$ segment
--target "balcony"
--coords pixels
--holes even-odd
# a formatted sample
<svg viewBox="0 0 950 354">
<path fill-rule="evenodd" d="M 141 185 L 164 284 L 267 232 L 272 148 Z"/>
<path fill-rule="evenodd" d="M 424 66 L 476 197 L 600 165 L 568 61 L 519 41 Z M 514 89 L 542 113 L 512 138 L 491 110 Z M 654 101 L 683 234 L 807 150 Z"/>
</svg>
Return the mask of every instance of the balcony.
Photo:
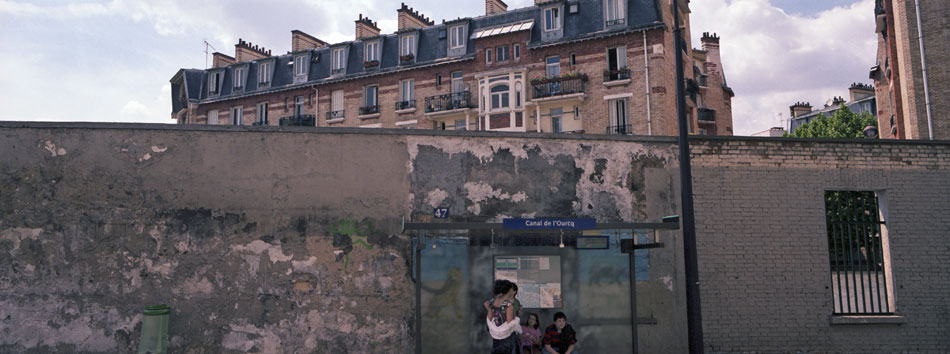
<svg viewBox="0 0 950 354">
<path fill-rule="evenodd" d="M 456 110 L 456 109 L 475 108 L 476 106 L 471 99 L 471 93 L 467 91 L 463 92 L 426 97 L 425 100 L 425 113 L 432 113 Z"/>
<path fill-rule="evenodd" d="M 415 100 L 407 100 L 409 101 L 404 101 L 396 102 L 395 105 L 395 110 L 398 111 L 411 109 L 415 108 Z"/>
<path fill-rule="evenodd" d="M 604 76 L 604 82 L 618 81 L 622 80 L 626 80 L 630 79 L 630 70 L 625 67 L 619 67 L 621 68 L 604 70 L 603 74 Z"/>
<path fill-rule="evenodd" d="M 328 111 L 326 114 L 326 119 L 328 120 L 339 119 L 343 119 L 345 116 L 345 111 L 343 110 L 340 110 L 336 111 Z"/>
<path fill-rule="evenodd" d="M 699 108 L 698 111 L 698 119 L 700 123 L 705 122 L 710 122 L 714 123 L 715 121 L 715 110 L 706 108 Z"/>
<path fill-rule="evenodd" d="M 611 135 L 632 135 L 632 127 L 628 124 L 629 125 L 608 126 L 606 130 L 606 134 Z"/>
<path fill-rule="evenodd" d="M 288 117 L 280 118 L 279 123 L 280 126 L 315 126 L 315 115 L 298 115 Z"/>
<path fill-rule="evenodd" d="M 707 87 L 708 81 L 708 76 L 706 75 L 700 75 L 698 78 L 698 86 L 701 87 Z"/>
<path fill-rule="evenodd" d="M 345 70 L 345 68 L 336 68 L 331 70 L 331 75 L 339 74 L 344 72 Z"/>
<path fill-rule="evenodd" d="M 605 21 L 605 27 L 609 27 L 623 25 L 625 24 L 625 19 L 614 19 L 616 20 L 611 20 Z"/>
<path fill-rule="evenodd" d="M 359 108 L 359 114 L 360 116 L 371 115 L 376 114 L 380 112 L 380 106 L 378 105 L 373 105 L 369 106 L 363 106 Z"/>
<path fill-rule="evenodd" d="M 533 95 L 534 99 L 582 93 L 585 92 L 587 78 L 586 74 L 568 74 L 564 76 L 536 79 L 530 81 L 533 87 Z"/>
</svg>

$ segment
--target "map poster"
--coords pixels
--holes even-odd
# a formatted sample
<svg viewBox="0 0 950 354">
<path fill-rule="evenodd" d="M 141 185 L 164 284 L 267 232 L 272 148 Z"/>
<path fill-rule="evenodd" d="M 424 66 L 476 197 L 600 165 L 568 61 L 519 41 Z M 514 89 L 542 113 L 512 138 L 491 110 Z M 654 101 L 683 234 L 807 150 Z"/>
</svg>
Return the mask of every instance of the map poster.
<svg viewBox="0 0 950 354">
<path fill-rule="evenodd" d="M 562 308 L 562 303 L 561 288 L 560 283 L 552 283 L 548 284 L 540 284 L 540 293 L 541 297 L 540 301 L 541 305 L 541 308 Z"/>
<path fill-rule="evenodd" d="M 523 308 L 541 308 L 541 304 L 540 300 L 541 296 L 540 291 L 540 284 L 526 283 L 519 287 L 518 298 Z"/>
</svg>

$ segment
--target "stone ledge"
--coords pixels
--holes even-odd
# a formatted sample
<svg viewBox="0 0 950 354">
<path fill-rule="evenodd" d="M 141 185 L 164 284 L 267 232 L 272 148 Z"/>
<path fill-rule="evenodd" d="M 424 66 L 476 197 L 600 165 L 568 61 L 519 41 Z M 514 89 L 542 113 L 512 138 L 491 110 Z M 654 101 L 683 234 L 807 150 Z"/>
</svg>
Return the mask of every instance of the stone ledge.
<svg viewBox="0 0 950 354">
<path fill-rule="evenodd" d="M 610 87 L 624 85 L 630 84 L 632 81 L 632 79 L 625 79 L 621 80 L 607 81 L 603 83 L 605 87 Z"/>
<path fill-rule="evenodd" d="M 326 120 L 326 123 L 330 124 L 343 122 L 346 119 L 344 118 L 338 118 L 334 119 L 330 119 Z"/>
<path fill-rule="evenodd" d="M 375 114 L 360 115 L 357 117 L 361 120 L 371 119 L 380 117 L 381 115 L 381 113 L 373 113 Z"/>
<path fill-rule="evenodd" d="M 416 111 L 416 108 L 414 107 L 406 109 L 398 110 L 395 111 L 396 114 L 403 114 L 412 113 Z"/>
<path fill-rule="evenodd" d="M 861 325 L 884 324 L 893 324 L 898 325 L 908 323 L 905 317 L 897 315 L 861 315 L 859 316 L 831 316 L 830 321 L 831 325 Z"/>
</svg>

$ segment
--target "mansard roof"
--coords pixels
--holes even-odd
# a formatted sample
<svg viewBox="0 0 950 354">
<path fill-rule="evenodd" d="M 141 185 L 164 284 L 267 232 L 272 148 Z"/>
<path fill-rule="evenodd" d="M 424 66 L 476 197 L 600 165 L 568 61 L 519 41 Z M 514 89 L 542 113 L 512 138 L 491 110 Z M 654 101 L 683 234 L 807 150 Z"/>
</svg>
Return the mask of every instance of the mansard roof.
<svg viewBox="0 0 950 354">
<path fill-rule="evenodd" d="M 339 81 L 348 80 L 429 66 L 475 59 L 475 39 L 470 39 L 475 32 L 484 29 L 534 21 L 535 25 L 530 30 L 529 47 L 549 46 L 627 33 L 662 26 L 662 20 L 658 12 L 658 0 L 627 0 L 625 24 L 605 28 L 603 0 L 557 0 L 505 12 L 471 18 L 462 18 L 427 27 L 334 44 L 318 49 L 309 49 L 206 70 L 188 69 L 184 71 L 188 79 L 187 100 L 211 102 L 245 96 L 269 93 Z M 544 9 L 552 6 L 562 6 L 563 34 L 554 39 L 542 39 Z M 465 36 L 467 42 L 464 53 L 448 56 L 448 28 L 467 24 Z M 402 35 L 417 35 L 415 59 L 408 63 L 400 63 L 399 52 L 399 40 Z M 380 40 L 380 61 L 378 66 L 367 68 L 363 63 L 365 43 Z M 306 56 L 309 64 L 306 81 L 294 83 L 293 68 L 294 56 Z M 331 52 L 341 48 L 347 52 L 344 74 L 331 75 Z M 258 82 L 258 70 L 263 61 L 274 61 L 272 81 L 267 87 L 261 87 Z M 243 90 L 235 92 L 233 87 L 234 71 L 238 67 L 246 67 L 248 75 Z M 209 97 L 209 73 L 223 72 L 224 77 L 218 94 Z M 570 13 L 569 8 L 573 5 L 579 6 L 577 13 Z"/>
</svg>

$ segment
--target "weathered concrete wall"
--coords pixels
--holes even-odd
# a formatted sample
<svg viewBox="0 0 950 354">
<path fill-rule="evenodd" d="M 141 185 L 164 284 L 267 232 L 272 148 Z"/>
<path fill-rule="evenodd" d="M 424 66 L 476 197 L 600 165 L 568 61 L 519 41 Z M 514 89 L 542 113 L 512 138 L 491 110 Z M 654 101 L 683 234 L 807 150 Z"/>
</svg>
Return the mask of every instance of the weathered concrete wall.
<svg viewBox="0 0 950 354">
<path fill-rule="evenodd" d="M 0 249 L 0 352 L 131 352 L 138 343 L 142 307 L 165 302 L 174 308 L 169 342 L 172 352 L 207 353 L 240 352 L 375 352 L 379 348 L 407 348 L 410 344 L 411 308 L 406 237 L 396 236 L 405 209 L 408 180 L 405 172 L 408 156 L 404 139 L 396 136 L 330 135 L 136 129 L 3 128 L 0 132 Z M 373 151 L 353 160 L 352 152 Z"/>
<path fill-rule="evenodd" d="M 852 143 L 770 139 L 723 140 L 706 138 L 693 143 L 694 186 L 705 339 L 707 353 L 779 353 L 796 352 L 819 353 L 947 353 L 950 349 L 950 242 L 950 144 L 918 142 Z M 890 245 L 895 312 L 905 320 L 905 324 L 832 325 L 833 296 L 824 194 L 826 190 L 876 191 L 885 209 L 886 230 Z"/>
<path fill-rule="evenodd" d="M 400 234 L 400 220 L 427 221 L 433 205 L 447 206 L 456 221 L 498 221 L 505 216 L 590 216 L 605 221 L 653 220 L 676 211 L 674 152 L 668 140 L 533 139 L 525 135 L 440 136 L 346 129 L 328 133 L 279 128 L 177 127 L 128 125 L 6 124 L 0 129 L 0 145 L 7 153 L 0 157 L 0 202 L 2 206 L 0 280 L 0 352 L 126 352 L 138 343 L 142 307 L 163 302 L 173 306 L 170 347 L 175 352 L 406 352 L 412 349 L 413 304 L 409 237 Z M 672 251 L 651 253 L 650 280 L 637 285 L 644 294 L 640 312 L 659 320 L 644 331 L 656 339 L 643 345 L 655 348 L 684 334 L 679 279 L 681 259 Z M 472 299 L 490 296 L 490 288 L 472 290 Z"/>
</svg>

